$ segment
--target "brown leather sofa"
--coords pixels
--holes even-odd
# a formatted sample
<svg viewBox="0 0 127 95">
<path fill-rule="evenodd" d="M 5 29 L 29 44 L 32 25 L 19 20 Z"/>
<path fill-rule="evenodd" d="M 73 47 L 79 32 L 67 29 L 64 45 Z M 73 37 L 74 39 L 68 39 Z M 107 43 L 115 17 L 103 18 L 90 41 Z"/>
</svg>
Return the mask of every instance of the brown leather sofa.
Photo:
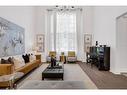
<svg viewBox="0 0 127 95">
<path fill-rule="evenodd" d="M 37 60 L 30 63 L 28 63 L 20 68 L 15 71 L 17 72 L 23 72 L 24 74 L 25 75 L 31 71 L 39 66 L 41 58 L 40 60 Z M 12 74 L 14 69 L 13 70 L 14 66 L 11 64 L 0 64 L 0 76 L 5 75 Z M 9 87 L 9 81 L 3 81 L 5 82 L 0 82 L 0 88 L 7 87 Z M 20 80 L 18 79 L 16 80 L 14 81 L 16 82 L 18 80 Z"/>
</svg>

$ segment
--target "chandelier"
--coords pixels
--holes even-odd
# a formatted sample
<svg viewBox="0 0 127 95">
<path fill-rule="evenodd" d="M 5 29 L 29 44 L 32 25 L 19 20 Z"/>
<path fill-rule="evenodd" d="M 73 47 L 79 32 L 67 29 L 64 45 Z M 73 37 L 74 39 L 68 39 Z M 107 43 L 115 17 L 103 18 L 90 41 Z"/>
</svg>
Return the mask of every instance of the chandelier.
<svg viewBox="0 0 127 95">
<path fill-rule="evenodd" d="M 78 10 L 82 11 L 82 8 L 73 6 L 59 6 L 57 5 L 49 9 L 46 10 L 51 11 L 73 11 Z"/>
</svg>

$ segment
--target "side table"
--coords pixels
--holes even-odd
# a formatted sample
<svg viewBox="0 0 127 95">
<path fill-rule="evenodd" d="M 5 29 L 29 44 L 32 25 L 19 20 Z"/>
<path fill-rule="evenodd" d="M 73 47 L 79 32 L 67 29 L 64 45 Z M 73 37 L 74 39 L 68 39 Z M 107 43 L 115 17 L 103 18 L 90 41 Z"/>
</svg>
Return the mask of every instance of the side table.
<svg viewBox="0 0 127 95">
<path fill-rule="evenodd" d="M 65 65 L 66 62 L 66 56 L 62 55 L 60 57 L 60 62 L 64 62 Z"/>
<path fill-rule="evenodd" d="M 36 58 L 37 61 L 38 59 L 41 64 L 41 54 L 35 54 Z"/>
</svg>

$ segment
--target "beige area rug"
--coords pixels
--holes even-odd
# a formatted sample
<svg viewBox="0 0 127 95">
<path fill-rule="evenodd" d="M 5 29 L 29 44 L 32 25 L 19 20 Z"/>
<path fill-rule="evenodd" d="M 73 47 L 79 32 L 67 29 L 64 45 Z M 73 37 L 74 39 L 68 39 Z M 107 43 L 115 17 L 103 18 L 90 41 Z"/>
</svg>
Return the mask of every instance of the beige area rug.
<svg viewBox="0 0 127 95">
<path fill-rule="evenodd" d="M 95 85 L 87 75 L 81 68 L 78 64 L 64 64 L 64 81 L 83 81 L 85 83 L 85 87 L 89 89 L 97 89 L 96 85 Z M 29 80 L 42 80 L 42 71 L 49 65 L 47 64 L 42 64 L 41 66 L 31 73 L 23 80 L 17 85 L 17 89 L 19 87 L 25 82 Z M 44 80 L 42 81 L 52 81 L 48 79 Z M 56 81 L 59 81 L 57 78 Z"/>
</svg>

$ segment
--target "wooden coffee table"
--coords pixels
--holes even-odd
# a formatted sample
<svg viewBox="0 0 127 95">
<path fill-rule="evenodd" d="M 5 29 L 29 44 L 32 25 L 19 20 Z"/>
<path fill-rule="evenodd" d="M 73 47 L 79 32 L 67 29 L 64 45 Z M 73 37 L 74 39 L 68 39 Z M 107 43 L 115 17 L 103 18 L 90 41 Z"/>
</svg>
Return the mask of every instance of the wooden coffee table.
<svg viewBox="0 0 127 95">
<path fill-rule="evenodd" d="M 63 79 L 64 73 L 64 68 L 65 67 L 61 66 L 50 67 L 50 64 L 42 73 L 42 80 L 44 80 L 44 78 L 61 78 L 63 81 L 64 77 Z"/>
</svg>

